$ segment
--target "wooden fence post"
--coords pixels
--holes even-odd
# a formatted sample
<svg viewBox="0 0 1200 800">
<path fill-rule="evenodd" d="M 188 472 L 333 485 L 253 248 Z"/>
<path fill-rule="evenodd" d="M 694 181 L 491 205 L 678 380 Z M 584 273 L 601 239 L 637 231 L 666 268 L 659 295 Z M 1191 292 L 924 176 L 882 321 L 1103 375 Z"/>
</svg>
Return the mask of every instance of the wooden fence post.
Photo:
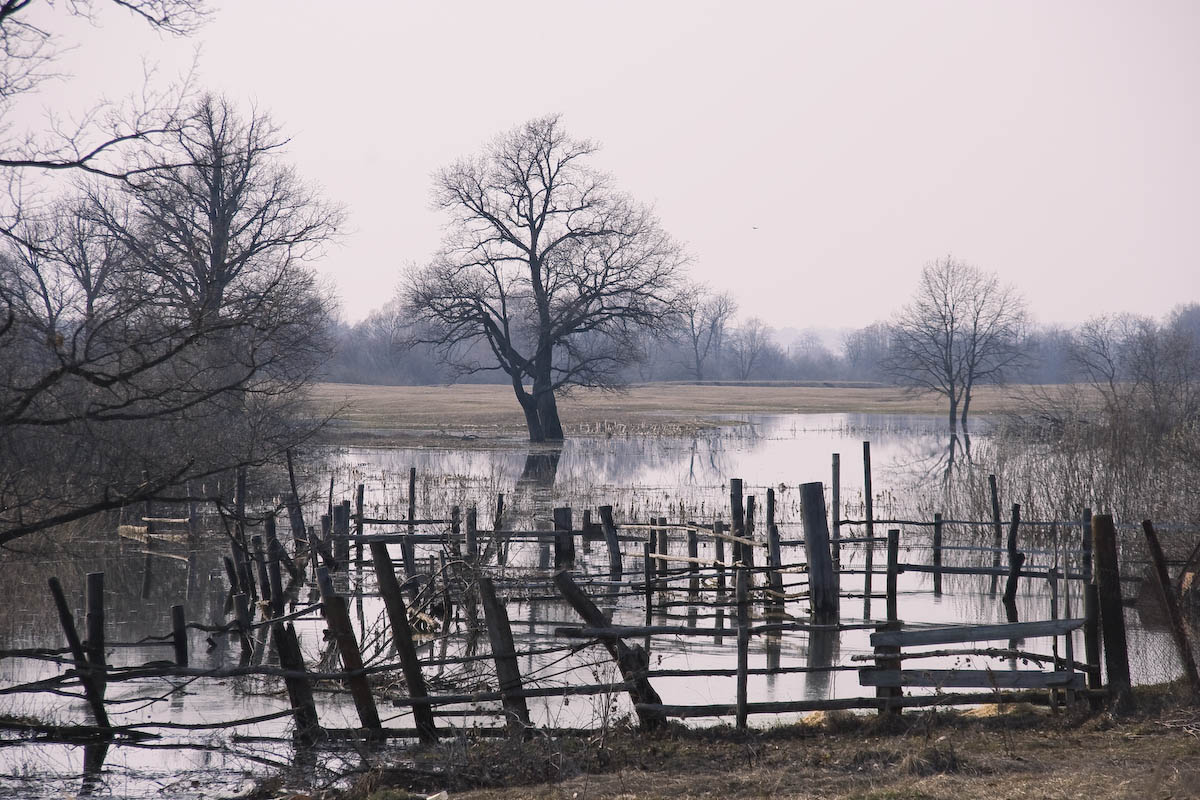
<svg viewBox="0 0 1200 800">
<path fill-rule="evenodd" d="M 935 597 L 941 596 L 942 592 L 943 577 L 941 569 L 943 562 L 943 515 L 939 512 L 934 514 L 932 564 L 934 568 L 933 579 L 933 592 Z"/>
<path fill-rule="evenodd" d="M 806 555 L 808 567 L 810 601 L 814 616 L 822 621 L 837 621 L 840 611 L 840 604 L 829 547 L 829 533 L 825 510 L 823 485 L 818 481 L 801 485 L 801 507 Z"/>
<path fill-rule="evenodd" d="M 252 619 L 246 593 L 238 593 L 233 596 L 234 608 L 236 617 L 239 639 L 241 646 L 241 654 L 243 662 L 248 662 L 253 653 L 253 645 L 251 641 L 251 630 Z"/>
<path fill-rule="evenodd" d="M 284 553 L 282 543 L 278 540 L 275 519 L 273 514 L 268 514 L 264 519 L 264 532 L 267 544 L 267 563 L 271 597 L 270 601 L 272 616 L 277 617 L 282 616 L 284 612 L 284 595 L 281 571 L 281 561 Z"/>
<path fill-rule="evenodd" d="M 489 577 L 481 576 L 479 580 L 480 595 L 497 675 L 499 687 L 510 728 L 523 730 L 532 726 L 525 697 L 508 693 L 522 690 L 522 683 L 517 661 L 508 615 L 504 605 L 498 601 L 492 581 Z"/>
<path fill-rule="evenodd" d="M 889 529 L 887 536 L 886 611 L 887 615 L 887 630 L 897 630 L 901 627 L 898 615 L 899 533 L 899 529 Z M 899 670 L 902 662 L 893 656 L 900 654 L 900 647 L 877 648 L 877 652 L 885 657 L 878 660 L 881 669 Z M 901 687 L 878 687 L 877 697 L 889 699 L 902 697 Z M 881 713 L 901 714 L 901 707 L 888 702 Z"/>
<path fill-rule="evenodd" d="M 414 700 L 426 698 L 428 694 L 415 647 L 401 588 L 396 578 L 394 566 L 384 542 L 371 542 L 370 547 L 373 565 L 381 595 L 383 599 L 393 636 L 393 642 L 401 661 L 409 694 Z M 426 704 L 414 704 L 413 713 L 419 739 L 423 742 L 432 742 L 438 739 L 431 705 Z M 469 513 L 468 520 L 473 518 Z"/>
<path fill-rule="evenodd" d="M 666 718 L 662 712 L 646 710 L 643 705 L 661 705 L 661 698 L 648 681 L 646 674 L 649 664 L 648 654 L 638 645 L 630 646 L 618 637 L 605 637 L 602 642 L 616 662 L 624 680 L 632 685 L 628 690 L 642 729 L 651 730 L 665 724 Z M 565 572 L 559 572 L 554 579 L 556 586 L 567 601 L 591 628 L 606 628 L 611 624 L 600 610 Z"/>
<path fill-rule="evenodd" d="M 872 592 L 873 586 L 874 542 L 874 524 L 872 474 L 870 452 L 870 441 L 863 441 L 864 490 L 865 512 L 865 534 L 866 540 L 864 574 L 864 597 L 863 616 L 865 620 L 871 617 Z"/>
<path fill-rule="evenodd" d="M 473 504 L 467 508 L 466 516 L 465 539 L 465 544 L 467 559 L 473 568 L 477 568 L 479 564 L 478 529 L 477 528 L 477 507 Z"/>
<path fill-rule="evenodd" d="M 668 532 L 665 527 L 668 522 L 668 517 L 658 517 L 655 523 L 660 526 L 657 531 L 658 547 L 658 553 L 666 557 L 669 553 L 669 541 Z M 658 575 L 665 579 L 659 584 L 660 596 L 665 594 L 669 590 L 670 584 L 668 580 L 666 580 L 669 576 L 669 561 L 661 558 L 658 562 Z"/>
<path fill-rule="evenodd" d="M 363 662 L 345 598 L 337 594 L 327 568 L 321 567 L 316 569 L 317 582 L 325 612 L 327 626 L 338 647 L 344 669 L 350 674 L 346 679 L 361 722 L 369 736 L 377 736 L 381 731 L 381 723 L 368 680 L 362 672 Z"/>
<path fill-rule="evenodd" d="M 765 598 L 764 607 L 772 608 L 777 616 L 782 617 L 785 610 L 785 603 L 780 536 L 775 519 L 775 492 L 773 488 L 767 488 L 767 525 L 768 561 L 771 568 L 769 575 L 769 587 L 773 595 L 769 595 Z"/>
<path fill-rule="evenodd" d="M 354 524 L 354 534 L 356 538 L 355 546 L 356 564 L 361 572 L 364 559 L 364 550 L 363 543 L 361 538 L 364 534 L 364 499 L 365 487 L 363 483 L 359 483 L 356 488 L 355 499 Z"/>
<path fill-rule="evenodd" d="M 994 474 L 989 474 L 988 480 L 993 522 L 993 557 L 992 564 L 993 568 L 997 568 L 1001 565 L 1000 550 L 1003 545 L 1003 531 L 1000 513 L 997 479 Z M 994 595 L 998 587 L 998 574 L 994 574 L 991 579 L 990 586 L 990 593 Z"/>
<path fill-rule="evenodd" d="M 753 494 L 745 497 L 745 512 L 744 537 L 752 543 L 744 545 L 743 555 L 745 564 L 751 571 L 748 578 L 749 586 L 753 589 L 754 581 L 755 554 L 753 544 L 756 527 L 756 498 Z"/>
<path fill-rule="evenodd" d="M 59 619 L 87 699 L 98 727 L 109 729 L 110 725 L 104 705 L 104 684 L 96 679 L 75 626 L 73 615 L 67 603 L 60 583 L 57 577 L 49 577 L 48 582 L 58 613 Z"/>
<path fill-rule="evenodd" d="M 1112 515 L 1097 515 L 1092 518 L 1093 544 L 1095 560 L 1095 571 L 1099 600 L 1100 620 L 1103 631 L 1103 647 L 1110 694 L 1114 702 L 1114 710 L 1120 712 L 1131 711 L 1134 707 L 1130 675 L 1119 568 L 1116 531 Z"/>
<path fill-rule="evenodd" d="M 312 746 L 320 736 L 321 732 L 311 685 L 307 678 L 293 675 L 285 676 L 285 684 L 296 725 L 294 735 L 297 741 L 306 746 Z M 289 672 L 306 672 L 294 626 L 290 623 L 285 627 L 283 623 L 277 621 L 271 624 L 271 632 L 281 667 Z"/>
<path fill-rule="evenodd" d="M 650 626 L 652 618 L 652 611 L 654 584 L 654 560 L 652 557 L 654 551 L 651 542 L 648 541 L 643 543 L 644 563 L 644 569 L 645 614 L 646 624 Z"/>
<path fill-rule="evenodd" d="M 407 514 L 408 523 L 407 528 L 407 535 L 400 545 L 406 578 L 405 583 L 408 589 L 412 603 L 417 603 L 421 582 L 417 572 L 415 549 L 412 538 L 415 534 L 415 526 L 413 522 L 416 517 L 416 467 L 410 467 L 408 479 Z"/>
<path fill-rule="evenodd" d="M 1145 519 L 1142 524 L 1147 541 L 1152 563 L 1168 615 L 1173 635 L 1185 673 L 1191 687 L 1194 699 L 1200 699 L 1200 673 L 1197 668 L 1182 615 L 1169 578 L 1165 560 L 1158 537 L 1151 521 Z"/>
<path fill-rule="evenodd" d="M 104 589 L 104 572 L 93 572 L 86 575 L 86 603 L 85 612 L 86 656 L 95 680 L 102 690 L 106 680 Z"/>
<path fill-rule="evenodd" d="M 688 557 L 693 559 L 689 564 L 688 569 L 690 574 L 688 587 L 689 595 L 689 599 L 694 600 L 697 598 L 699 590 L 699 584 L 698 541 L 696 530 L 689 529 L 686 534 L 687 538 L 687 547 Z"/>
<path fill-rule="evenodd" d="M 189 666 L 188 641 L 184 605 L 173 605 L 170 609 L 172 624 L 172 640 L 176 665 L 182 667 Z"/>
<path fill-rule="evenodd" d="M 731 531 L 735 537 L 745 537 L 745 514 L 743 502 L 743 481 L 738 478 L 731 478 L 730 485 Z M 734 562 L 746 563 L 743 552 L 743 545 L 739 542 L 735 542 L 732 549 Z"/>
<path fill-rule="evenodd" d="M 736 695 L 736 727 L 740 730 L 746 730 L 748 722 L 748 656 L 750 635 L 749 630 L 749 611 L 748 592 L 749 570 L 744 566 L 738 566 L 735 573 L 735 592 L 737 608 L 737 672 Z"/>
<path fill-rule="evenodd" d="M 349 501 L 334 504 L 332 518 L 333 553 L 339 566 L 345 565 L 348 571 L 350 557 L 349 536 L 349 518 L 350 514 Z"/>
<path fill-rule="evenodd" d="M 623 571 L 622 554 L 613 519 L 612 506 L 606 505 L 598 508 L 607 548 L 609 561 L 609 576 L 612 581 L 621 581 Z"/>
<path fill-rule="evenodd" d="M 1015 606 L 1015 601 L 1020 571 L 1026 560 L 1026 554 L 1017 550 L 1017 536 L 1020 523 L 1020 504 L 1013 504 L 1011 512 L 1011 519 L 1007 539 L 1007 551 L 1009 567 L 1003 598 L 1003 603 L 1007 606 Z M 1010 618 L 1010 622 L 1016 620 Z M 1010 611 L 1010 616 L 1014 616 Z"/>
<path fill-rule="evenodd" d="M 559 570 L 573 567 L 575 563 L 575 550 L 572 532 L 572 510 L 568 507 L 560 507 L 553 510 L 553 522 L 555 530 L 554 547 L 554 557 L 555 569 Z"/>
<path fill-rule="evenodd" d="M 715 553 L 717 564 L 717 588 L 719 597 L 724 597 L 726 586 L 725 564 L 726 560 L 725 542 L 721 535 L 724 533 L 724 524 L 719 520 L 713 522 L 713 526 Z"/>
<path fill-rule="evenodd" d="M 840 464 L 840 454 L 834 453 L 832 458 L 831 511 L 831 556 L 837 588 L 840 594 L 840 547 L 841 531 Z"/>
</svg>

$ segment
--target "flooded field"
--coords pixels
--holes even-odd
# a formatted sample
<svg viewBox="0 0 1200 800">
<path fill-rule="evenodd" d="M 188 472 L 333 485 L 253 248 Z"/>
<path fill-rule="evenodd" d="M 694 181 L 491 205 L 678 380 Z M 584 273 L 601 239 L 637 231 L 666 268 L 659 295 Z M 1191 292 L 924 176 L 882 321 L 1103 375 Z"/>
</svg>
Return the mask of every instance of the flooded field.
<svg viewBox="0 0 1200 800">
<path fill-rule="evenodd" d="M 314 518 L 332 473 L 335 500 L 347 498 L 363 483 L 366 517 L 397 519 L 407 510 L 409 468 L 416 468 L 418 516 L 447 517 L 452 506 L 478 506 L 480 535 L 486 540 L 498 494 L 504 494 L 505 528 L 548 529 L 555 506 L 583 510 L 611 504 L 618 525 L 665 516 L 673 522 L 729 519 L 729 477 L 739 477 L 762 504 L 767 486 L 774 488 L 785 565 L 803 561 L 798 484 L 831 480 L 832 454 L 840 454 L 841 518 L 859 520 L 864 512 L 862 442 L 871 441 L 875 518 L 916 518 L 939 505 L 948 447 L 942 420 L 924 416 L 848 414 L 734 416 L 726 426 L 687 436 L 633 436 L 615 429 L 569 440 L 560 448 L 529 448 L 516 442 L 485 447 L 350 448 L 327 452 L 304 476 Z M 331 785 L 388 758 L 388 747 L 349 746 L 306 752 L 292 745 L 288 698 L 279 679 L 259 677 L 126 681 L 108 687 L 113 725 L 168 722 L 178 727 L 152 729 L 160 738 L 110 745 L 46 744 L 9 733 L 0 746 L 0 794 L 17 797 L 106 796 L 213 797 L 243 792 L 255 778 L 283 770 L 296 784 Z M 0 649 L 62 648 L 64 640 L 45 585 L 47 576 L 59 576 L 80 621 L 84 578 L 89 571 L 106 573 L 107 639 L 132 645 L 112 648 L 107 658 L 114 667 L 171 659 L 169 606 L 184 604 L 188 621 L 217 628 L 227 622 L 224 540 L 214 536 L 174 557 L 154 556 L 150 578 L 143 546 L 97 530 L 45 556 L 4 556 L 21 567 L 3 591 L 8 610 L 0 622 Z M 518 659 L 526 685 L 548 687 L 617 682 L 621 679 L 605 649 L 554 639 L 556 628 L 581 624 L 549 583 L 550 545 L 515 540 L 494 576 L 507 603 L 517 649 L 548 649 Z M 751 640 L 749 693 L 755 702 L 875 696 L 873 688 L 860 686 L 854 656 L 872 654 L 866 629 L 829 634 L 788 631 Z M 652 683 L 666 705 L 732 703 L 734 679 L 671 675 L 672 670 L 733 670 L 737 657 L 732 616 L 722 608 L 699 604 L 680 590 L 656 599 L 649 616 L 653 624 L 716 630 L 712 635 L 648 638 Z M 907 623 L 1005 622 L 994 580 L 974 575 L 945 575 L 941 596 L 933 595 L 931 574 L 908 572 L 899 576 L 899 616 Z M 449 629 L 418 635 L 418 650 L 434 693 L 495 687 L 495 677 L 488 651 L 464 609 Z M 0 659 L 0 711 L 10 717 L 79 724 L 88 719 L 87 705 L 78 694 L 25 694 L 5 690 L 62 673 L 64 662 L 45 657 Z M 532 723 L 552 728 L 606 726 L 632 713 L 629 697 L 617 690 L 596 696 L 529 698 Z M 395 662 L 383 610 L 370 569 L 352 568 L 339 585 L 352 599 L 352 614 L 367 666 Z M 1134 681 L 1155 682 L 1176 676 L 1179 669 L 1165 629 L 1145 625 L 1131 608 L 1127 614 Z M 1034 528 L 1022 542 L 1031 569 L 1079 570 L 1080 527 Z M 1048 580 L 1021 580 L 1017 603 L 1019 619 L 1081 616 L 1077 582 L 1060 582 L 1056 597 Z M 192 667 L 218 669 L 238 666 L 240 654 L 233 637 L 194 628 L 188 633 Z M 323 727 L 357 728 L 356 709 L 341 686 L 327 682 L 315 696 Z M 494 726 L 499 718 L 499 703 L 463 703 L 443 708 L 438 727 Z M 845 624 L 884 616 L 882 599 L 865 608 L 860 575 L 844 576 L 842 614 Z M 321 622 L 310 618 L 296 624 L 309 669 L 332 665 Z M 928 527 L 884 525 L 901 528 L 901 562 L 929 564 L 931 542 Z M 641 625 L 648 621 L 644 600 L 631 593 L 609 599 L 613 624 Z M 991 543 L 991 529 L 947 525 L 946 544 L 964 548 Z M 583 542 L 576 569 L 593 575 L 607 570 L 603 543 Z M 383 700 L 404 690 L 377 691 L 384 726 L 412 726 L 410 713 Z M 946 565 L 991 564 L 991 553 L 947 548 Z M 842 568 L 862 569 L 863 547 L 843 547 Z M 1046 653 L 1067 642 L 1042 639 L 1025 642 L 1024 648 Z M 627 571 L 641 571 L 641 547 L 626 546 Z M 223 721 L 273 715 L 271 719 L 224 730 Z M 417 545 L 417 560 L 437 559 L 441 546 Z M 807 617 L 807 602 L 792 601 L 786 611 L 797 619 Z M 789 717 L 763 714 L 751 724 L 770 725 Z M 699 558 L 714 559 L 713 542 L 700 542 Z M 789 590 L 803 589 L 803 575 L 784 577 Z M 670 552 L 686 554 L 685 541 L 675 537 Z M 1083 653 L 1082 633 L 1075 632 L 1073 652 Z M 1017 663 L 992 662 L 992 669 L 1016 669 Z"/>
</svg>

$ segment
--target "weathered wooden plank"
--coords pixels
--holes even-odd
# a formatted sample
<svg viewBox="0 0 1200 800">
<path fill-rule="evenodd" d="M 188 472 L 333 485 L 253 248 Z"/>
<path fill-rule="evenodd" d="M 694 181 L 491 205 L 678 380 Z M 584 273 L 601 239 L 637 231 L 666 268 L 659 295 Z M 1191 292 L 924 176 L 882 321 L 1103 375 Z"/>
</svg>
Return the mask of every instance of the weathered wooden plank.
<svg viewBox="0 0 1200 800">
<path fill-rule="evenodd" d="M 1035 638 L 1045 636 L 1063 635 L 1082 627 L 1086 621 L 1082 619 L 1063 619 L 1001 624 L 954 626 L 898 631 L 883 631 L 871 634 L 871 646 L 909 646 L 945 644 L 980 641 Z"/>
<path fill-rule="evenodd" d="M 1074 672 L 1059 672 L 986 670 L 881 670 L 873 668 L 864 668 L 859 671 L 860 685 L 886 688 L 913 687 L 958 688 L 1032 689 L 1041 688 L 1061 688 L 1084 689 L 1084 674 Z"/>
</svg>

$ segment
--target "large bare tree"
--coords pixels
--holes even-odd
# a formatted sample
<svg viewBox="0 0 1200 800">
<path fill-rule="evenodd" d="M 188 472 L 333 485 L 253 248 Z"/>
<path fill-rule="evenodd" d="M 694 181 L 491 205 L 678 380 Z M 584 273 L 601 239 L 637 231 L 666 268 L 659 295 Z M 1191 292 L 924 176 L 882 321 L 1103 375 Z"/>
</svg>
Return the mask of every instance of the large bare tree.
<svg viewBox="0 0 1200 800">
<path fill-rule="evenodd" d="M 1027 317 L 1024 299 L 1013 287 L 1003 284 L 996 275 L 948 257 L 924 266 L 914 297 L 898 314 L 893 323 L 889 354 L 885 364 L 889 372 L 904 384 L 945 395 L 949 404 L 949 421 L 952 435 L 957 433 L 959 422 L 966 433 L 972 396 L 977 384 L 1002 381 L 1008 371 L 1023 359 L 1022 343 Z"/>
<path fill-rule="evenodd" d="M 493 141 L 480 155 L 460 161 L 437 173 L 434 202 L 451 216 L 446 241 L 431 264 L 408 272 L 401 290 L 408 313 L 426 324 L 422 340 L 434 344 L 459 375 L 499 369 L 508 375 L 533 442 L 564 438 L 555 396 L 574 386 L 613 388 L 620 384 L 623 368 L 638 358 L 636 332 L 666 327 L 683 260 L 678 245 L 663 231 L 651 210 L 612 188 L 607 177 L 585 163 L 597 147 L 591 142 L 568 137 L 556 115 L 527 122 Z M 485 342 L 488 356 L 481 359 L 471 346 Z"/>
</svg>

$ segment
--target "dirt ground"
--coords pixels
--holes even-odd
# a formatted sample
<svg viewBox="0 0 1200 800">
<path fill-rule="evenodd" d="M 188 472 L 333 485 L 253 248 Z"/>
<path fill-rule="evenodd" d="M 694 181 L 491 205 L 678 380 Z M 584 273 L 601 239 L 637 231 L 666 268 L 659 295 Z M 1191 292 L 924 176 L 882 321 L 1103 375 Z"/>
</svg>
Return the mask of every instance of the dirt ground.
<svg viewBox="0 0 1200 800">
<path fill-rule="evenodd" d="M 760 413 L 826 413 L 849 412 L 946 414 L 945 402 L 932 394 L 917 395 L 892 387 L 827 384 L 806 386 L 750 385 L 651 384 L 635 386 L 624 392 L 578 391 L 560 401 L 560 410 L 567 435 L 680 435 L 713 424 L 712 415 Z M 312 408 L 322 415 L 336 414 L 324 437 L 327 442 L 407 445 L 434 444 L 444 440 L 477 441 L 518 438 L 524 435 L 524 421 L 510 387 L 499 385 L 474 385 L 391 387 L 325 383 L 311 389 Z M 980 388 L 972 401 L 972 412 L 980 415 L 1021 410 L 1026 404 L 1023 386 Z"/>
<path fill-rule="evenodd" d="M 565 800 L 649 800 L 683 798 L 834 798 L 843 800 L 967 800 L 971 798 L 1051 798 L 1101 800 L 1112 798 L 1200 798 L 1200 708 L 1179 707 L 1123 720 L 1079 711 L 1052 716 L 1026 708 L 1004 713 L 986 707 L 967 714 L 909 712 L 900 720 L 881 724 L 877 717 L 836 715 L 797 725 L 740 734 L 726 727 L 696 731 L 679 729 L 654 735 L 615 731 L 605 739 L 535 739 L 522 744 L 496 740 L 441 745 L 407 766 L 381 770 L 363 779 L 343 800 L 406 800 L 446 790 L 451 798 L 494 800 L 514 798 L 561 798 Z"/>
</svg>

